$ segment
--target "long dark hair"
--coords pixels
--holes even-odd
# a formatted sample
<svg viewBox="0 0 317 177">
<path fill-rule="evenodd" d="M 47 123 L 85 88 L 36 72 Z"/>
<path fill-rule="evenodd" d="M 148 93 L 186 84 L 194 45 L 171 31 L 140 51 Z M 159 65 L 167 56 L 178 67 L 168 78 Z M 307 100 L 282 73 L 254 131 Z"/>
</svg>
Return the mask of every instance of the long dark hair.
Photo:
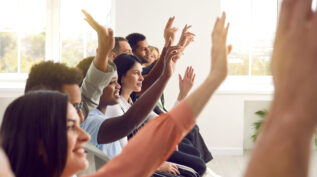
<svg viewBox="0 0 317 177">
<path fill-rule="evenodd" d="M 67 95 L 61 93 L 56 91 L 46 91 L 41 90 L 37 91 L 32 91 L 29 93 L 14 100 L 6 109 L 0 131 L 0 136 L 2 139 L 2 146 L 7 154 L 13 171 L 17 177 L 59 177 L 62 173 L 65 167 L 67 152 L 67 138 L 66 125 L 67 105 L 68 99 Z"/>
<path fill-rule="evenodd" d="M 118 82 L 121 86 L 122 85 L 121 80 L 123 75 L 124 77 L 129 69 L 130 70 L 133 67 L 135 63 L 140 63 L 141 65 L 141 60 L 136 56 L 128 54 L 121 54 L 114 59 L 114 63 L 116 64 L 118 76 Z"/>
</svg>

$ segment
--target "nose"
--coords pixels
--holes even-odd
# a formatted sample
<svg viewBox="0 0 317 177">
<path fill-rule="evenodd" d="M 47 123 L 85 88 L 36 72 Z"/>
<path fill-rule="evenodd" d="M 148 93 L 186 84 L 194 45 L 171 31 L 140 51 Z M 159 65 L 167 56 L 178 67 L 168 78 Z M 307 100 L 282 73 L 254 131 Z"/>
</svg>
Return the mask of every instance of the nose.
<svg viewBox="0 0 317 177">
<path fill-rule="evenodd" d="M 90 136 L 86 131 L 81 128 L 80 127 L 79 133 L 79 137 L 80 141 L 84 142 L 88 142 L 90 140 Z"/>
<path fill-rule="evenodd" d="M 140 73 L 139 78 L 140 81 L 143 81 L 144 79 L 143 75 L 141 74 L 143 73 Z"/>
</svg>

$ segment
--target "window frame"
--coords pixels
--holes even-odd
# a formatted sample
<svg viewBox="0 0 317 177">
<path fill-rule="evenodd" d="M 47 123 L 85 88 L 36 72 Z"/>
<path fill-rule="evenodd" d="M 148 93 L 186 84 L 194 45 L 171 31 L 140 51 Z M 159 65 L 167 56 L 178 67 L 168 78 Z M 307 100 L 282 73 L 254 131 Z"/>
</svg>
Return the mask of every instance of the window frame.
<svg viewBox="0 0 317 177">
<path fill-rule="evenodd" d="M 46 0 L 46 25 L 45 36 L 46 34 L 45 43 L 45 56 L 44 61 L 48 61 L 61 62 L 62 58 L 62 35 L 60 31 L 61 27 L 61 0 Z M 20 70 L 21 68 L 19 60 L 18 63 L 18 71 L 15 73 L 0 73 L 0 88 L 24 88 L 26 80 L 28 76 L 28 73 L 21 73 Z M 111 10 L 111 26 L 115 27 L 115 0 L 110 0 L 112 5 Z M 19 48 L 21 42 L 19 39 L 17 45 Z M 84 0 L 85 4 L 87 4 L 88 0 Z M 18 57 L 17 60 L 20 58 Z"/>
</svg>

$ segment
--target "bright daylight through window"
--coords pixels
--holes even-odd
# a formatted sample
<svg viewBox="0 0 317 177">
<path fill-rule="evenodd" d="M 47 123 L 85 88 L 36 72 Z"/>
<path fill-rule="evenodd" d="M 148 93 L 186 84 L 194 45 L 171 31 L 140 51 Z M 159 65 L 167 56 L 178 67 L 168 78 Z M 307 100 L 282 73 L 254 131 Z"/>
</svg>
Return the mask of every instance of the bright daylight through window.
<svg viewBox="0 0 317 177">
<path fill-rule="evenodd" d="M 222 0 L 222 10 L 227 11 L 228 20 L 230 23 L 230 31 L 227 42 L 233 45 L 233 49 L 229 57 L 229 74 L 237 76 L 261 76 L 270 75 L 270 60 L 273 47 L 273 43 L 277 21 L 278 13 L 278 0 Z"/>
<path fill-rule="evenodd" d="M 0 0 L 0 16 L 2 17 L 0 21 L 0 73 L 27 73 L 32 65 L 40 61 L 47 60 L 62 61 L 70 66 L 74 66 L 83 58 L 88 56 L 95 55 L 97 43 L 97 37 L 95 33 L 84 20 L 81 9 L 85 9 L 93 13 L 94 17 L 102 24 L 106 24 L 108 27 L 113 25 L 112 12 L 112 0 Z"/>
</svg>

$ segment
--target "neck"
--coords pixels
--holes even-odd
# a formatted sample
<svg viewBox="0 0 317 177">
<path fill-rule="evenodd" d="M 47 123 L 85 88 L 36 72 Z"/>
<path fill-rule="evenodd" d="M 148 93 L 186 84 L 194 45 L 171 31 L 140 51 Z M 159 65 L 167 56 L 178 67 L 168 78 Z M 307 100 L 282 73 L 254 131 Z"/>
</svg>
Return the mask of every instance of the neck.
<svg viewBox="0 0 317 177">
<path fill-rule="evenodd" d="M 132 90 L 124 89 L 122 89 L 121 92 L 121 96 L 128 102 L 129 99 L 132 92 Z"/>
<path fill-rule="evenodd" d="M 98 105 L 97 109 L 104 114 L 106 114 L 106 111 L 107 105 Z"/>
</svg>

